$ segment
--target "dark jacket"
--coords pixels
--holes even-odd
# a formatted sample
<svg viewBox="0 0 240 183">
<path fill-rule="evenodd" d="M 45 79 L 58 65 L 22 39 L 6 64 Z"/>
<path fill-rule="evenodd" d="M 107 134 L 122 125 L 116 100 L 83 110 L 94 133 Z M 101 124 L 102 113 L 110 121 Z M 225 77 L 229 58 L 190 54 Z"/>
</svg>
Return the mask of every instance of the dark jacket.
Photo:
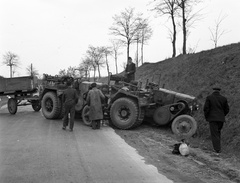
<svg viewBox="0 0 240 183">
<path fill-rule="evenodd" d="M 101 101 L 105 99 L 105 97 L 101 91 L 102 90 L 100 90 L 95 87 L 89 91 L 87 96 L 87 100 L 86 100 L 88 105 L 90 106 L 89 113 L 89 119 L 92 120 L 98 120 L 103 119 L 102 103 Z"/>
<path fill-rule="evenodd" d="M 134 63 L 130 63 L 132 64 L 127 64 L 125 71 L 128 82 L 133 81 L 131 80 L 135 80 L 135 74 L 136 68 Z"/>
<path fill-rule="evenodd" d="M 204 113 L 206 121 L 210 122 L 213 121 L 218 121 L 225 122 L 225 117 L 229 112 L 229 106 L 226 98 L 219 93 L 220 92 L 214 91 L 211 95 L 207 96 L 204 106 Z"/>
<path fill-rule="evenodd" d="M 78 97 L 76 89 L 69 87 L 65 90 L 64 91 L 62 97 L 62 101 L 64 105 L 69 105 L 73 106 L 74 105 L 78 102 Z"/>
</svg>

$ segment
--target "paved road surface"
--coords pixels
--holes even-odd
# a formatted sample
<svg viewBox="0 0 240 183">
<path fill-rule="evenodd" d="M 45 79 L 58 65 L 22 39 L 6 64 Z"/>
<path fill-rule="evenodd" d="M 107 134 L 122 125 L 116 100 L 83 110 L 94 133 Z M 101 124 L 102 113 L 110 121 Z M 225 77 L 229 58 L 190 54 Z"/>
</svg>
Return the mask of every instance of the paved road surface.
<svg viewBox="0 0 240 183">
<path fill-rule="evenodd" d="M 10 115 L 5 106 L 0 111 L 0 183 L 139 183 L 143 182 L 148 183 L 169 183 L 173 182 L 164 176 L 158 173 L 156 168 L 150 165 L 145 164 L 143 159 L 133 148 L 129 146 L 109 127 L 103 127 L 99 130 L 95 130 L 83 125 L 80 121 L 76 121 L 73 132 L 61 130 L 62 120 L 47 120 L 42 116 L 41 112 L 34 112 L 29 105 L 23 107 L 19 107 L 16 115 Z"/>
</svg>

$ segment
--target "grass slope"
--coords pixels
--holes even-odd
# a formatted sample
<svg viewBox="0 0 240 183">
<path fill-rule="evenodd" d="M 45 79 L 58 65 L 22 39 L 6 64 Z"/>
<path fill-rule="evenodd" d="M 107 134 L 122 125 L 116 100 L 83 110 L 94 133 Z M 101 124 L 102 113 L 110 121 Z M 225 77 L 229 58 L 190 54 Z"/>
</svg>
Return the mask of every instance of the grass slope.
<svg viewBox="0 0 240 183">
<path fill-rule="evenodd" d="M 198 98 L 201 105 L 201 107 L 198 113 L 195 117 L 198 122 L 199 127 L 198 130 L 198 137 L 204 140 L 209 140 L 209 127 L 207 122 L 205 121 L 202 109 L 206 96 L 212 93 L 212 87 L 217 85 L 222 88 L 222 94 L 228 98 L 230 108 L 230 112 L 226 119 L 227 123 L 226 123 L 222 132 L 222 145 L 229 151 L 240 151 L 240 118 L 239 120 L 240 109 L 239 105 L 240 101 L 240 43 L 238 43 L 229 45 L 206 51 L 203 51 L 195 54 L 183 55 L 155 63 L 147 63 L 138 68 L 136 74 L 136 78 L 141 78 L 138 80 L 143 82 L 143 86 L 147 79 L 152 80 L 157 83 L 160 76 L 160 86 L 175 91 L 192 95 Z"/>
</svg>

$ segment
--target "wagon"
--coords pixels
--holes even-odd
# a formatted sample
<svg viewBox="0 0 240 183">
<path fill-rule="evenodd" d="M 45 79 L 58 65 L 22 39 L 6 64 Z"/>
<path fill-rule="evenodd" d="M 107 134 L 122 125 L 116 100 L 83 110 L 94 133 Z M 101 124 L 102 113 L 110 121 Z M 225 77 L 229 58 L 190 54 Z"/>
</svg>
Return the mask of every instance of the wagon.
<svg viewBox="0 0 240 183">
<path fill-rule="evenodd" d="M 30 76 L 24 76 L 24 77 L 4 78 L 0 78 L 0 96 L 6 96 L 9 98 L 7 104 L 8 110 L 10 114 L 16 114 L 18 106 L 32 105 L 33 110 L 38 112 L 41 108 L 41 104 L 38 95 L 36 94 L 38 90 L 38 82 L 36 77 Z"/>
</svg>

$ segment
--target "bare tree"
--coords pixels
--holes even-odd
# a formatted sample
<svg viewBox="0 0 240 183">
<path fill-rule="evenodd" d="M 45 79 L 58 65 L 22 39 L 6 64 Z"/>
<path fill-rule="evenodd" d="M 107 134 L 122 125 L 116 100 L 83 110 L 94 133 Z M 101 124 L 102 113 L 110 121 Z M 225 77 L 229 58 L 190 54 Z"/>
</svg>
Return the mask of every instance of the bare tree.
<svg viewBox="0 0 240 183">
<path fill-rule="evenodd" d="M 67 73 L 65 69 L 61 69 L 58 74 L 59 76 L 63 76 L 67 75 Z"/>
<path fill-rule="evenodd" d="M 175 18 L 176 18 L 178 12 L 179 6 L 177 6 L 177 0 L 157 0 L 153 1 L 155 2 L 154 8 L 151 10 L 154 11 L 159 15 L 161 16 L 165 15 L 169 17 L 167 18 L 171 18 L 172 25 L 172 29 L 169 29 L 171 42 L 172 42 L 172 51 L 173 49 L 172 57 L 175 57 L 176 55 L 176 41 L 177 29 L 176 22 Z"/>
<path fill-rule="evenodd" d="M 82 61 L 82 63 L 80 65 L 80 70 L 82 70 L 84 74 L 82 74 L 86 77 L 84 78 L 89 78 L 90 80 L 90 71 L 91 71 L 93 67 L 92 60 L 88 57 L 86 56 Z"/>
<path fill-rule="evenodd" d="M 138 32 L 135 37 L 134 39 L 135 39 L 137 46 L 136 46 L 137 48 L 135 56 L 136 67 L 138 67 L 140 62 L 140 59 L 143 65 L 143 48 L 144 44 L 146 44 L 148 40 L 149 40 L 152 35 L 152 30 L 150 26 L 149 27 L 148 19 L 144 19 L 140 18 L 139 21 L 139 25 L 140 23 L 141 27 L 138 31 Z M 139 44 L 141 44 L 141 59 L 139 57 Z"/>
<path fill-rule="evenodd" d="M 99 75 L 99 78 L 101 78 L 100 69 L 100 67 L 102 67 L 104 63 L 102 57 L 103 59 L 103 48 L 101 47 L 97 47 L 89 46 L 88 50 L 87 51 L 88 56 L 90 57 L 93 62 L 93 68 L 97 67 Z"/>
<path fill-rule="evenodd" d="M 69 76 L 73 77 L 73 78 L 77 77 L 77 72 L 76 74 L 77 69 L 78 68 L 74 67 L 69 66 L 67 70 L 67 73 L 65 73 Z"/>
<path fill-rule="evenodd" d="M 186 49 L 187 43 L 187 37 L 190 33 L 190 28 L 194 25 L 196 21 L 200 20 L 201 16 L 200 14 L 200 10 L 196 12 L 193 11 L 195 6 L 203 1 L 201 0 L 177 0 L 177 5 L 180 7 L 181 11 L 182 25 L 183 37 L 183 41 L 182 54 L 186 54 L 187 53 Z"/>
<path fill-rule="evenodd" d="M 27 66 L 26 70 L 28 75 L 33 76 L 38 76 L 39 75 L 38 70 L 35 69 L 31 63 L 29 66 Z"/>
<path fill-rule="evenodd" d="M 78 69 L 75 67 L 73 67 L 69 66 L 66 71 L 65 69 L 60 70 L 58 75 L 61 76 L 67 76 L 74 77 L 74 78 L 78 76 L 76 72 Z"/>
<path fill-rule="evenodd" d="M 111 40 L 113 54 L 115 62 L 116 74 L 118 74 L 118 55 L 122 53 L 119 53 L 119 49 L 122 47 L 122 43 L 120 41 L 116 40 Z"/>
<path fill-rule="evenodd" d="M 141 64 L 143 64 L 143 48 L 146 43 L 147 45 L 147 42 L 151 37 L 153 33 L 152 28 L 150 27 L 147 19 L 145 19 L 142 23 L 143 26 L 141 30 Z"/>
<path fill-rule="evenodd" d="M 135 38 L 139 31 L 142 27 L 142 24 L 139 23 L 141 19 L 142 14 L 139 13 L 137 14 L 134 13 L 134 8 L 127 8 L 129 9 L 125 9 L 125 11 L 121 12 L 120 15 L 115 15 L 113 18 L 114 22 L 112 27 L 110 27 L 111 34 L 116 36 L 120 37 L 119 40 L 124 44 L 127 46 L 127 59 L 129 56 L 129 52 L 131 43 L 135 42 L 136 40 Z"/>
<path fill-rule="evenodd" d="M 110 72 L 108 57 L 109 56 L 113 54 L 112 48 L 110 47 L 102 47 L 103 52 L 105 59 L 105 64 L 106 62 L 108 77 Z"/>
<path fill-rule="evenodd" d="M 13 67 L 18 67 L 19 63 L 19 56 L 16 54 L 9 51 L 4 55 L 3 56 L 3 64 L 9 66 L 10 68 L 10 76 L 12 79 L 13 73 Z"/>
<path fill-rule="evenodd" d="M 227 16 L 227 15 L 222 16 L 221 13 L 215 21 L 214 27 L 213 28 L 209 28 L 211 35 L 211 41 L 213 41 L 215 49 L 218 45 L 218 42 L 221 37 L 225 34 L 227 33 L 226 29 L 221 29 L 221 25 L 224 20 Z"/>
</svg>

